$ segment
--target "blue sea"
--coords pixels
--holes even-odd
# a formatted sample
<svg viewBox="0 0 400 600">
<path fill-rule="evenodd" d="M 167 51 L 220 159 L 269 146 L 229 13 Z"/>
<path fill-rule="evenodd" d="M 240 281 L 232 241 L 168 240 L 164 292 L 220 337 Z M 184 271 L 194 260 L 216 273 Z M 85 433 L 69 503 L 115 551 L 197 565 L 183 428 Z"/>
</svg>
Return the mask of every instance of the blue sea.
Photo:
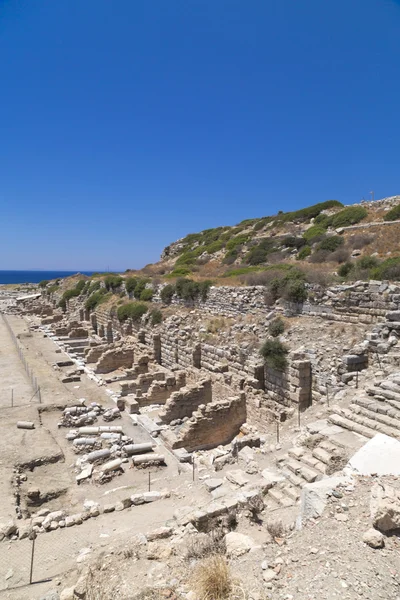
<svg viewBox="0 0 400 600">
<path fill-rule="evenodd" d="M 78 271 L 44 271 L 34 270 L 30 271 L 14 270 L 0 270 L 0 284 L 10 284 L 33 283 L 38 283 L 43 280 L 50 280 L 67 277 L 76 274 Z M 81 274 L 92 275 L 94 271 L 87 272 L 82 270 Z"/>
</svg>

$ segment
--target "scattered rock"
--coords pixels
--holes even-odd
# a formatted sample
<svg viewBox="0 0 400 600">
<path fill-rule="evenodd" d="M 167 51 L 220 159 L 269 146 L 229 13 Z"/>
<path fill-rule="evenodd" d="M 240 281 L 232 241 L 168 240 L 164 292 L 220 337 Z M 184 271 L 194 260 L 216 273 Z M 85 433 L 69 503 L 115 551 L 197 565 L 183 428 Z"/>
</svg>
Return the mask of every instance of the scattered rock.
<svg viewBox="0 0 400 600">
<path fill-rule="evenodd" d="M 370 507 L 371 511 L 371 515 L 373 522 L 373 526 L 382 531 L 386 532 L 400 528 L 400 492 L 391 486 L 386 484 L 377 483 L 372 487 L 371 494 Z"/>
<path fill-rule="evenodd" d="M 365 532 L 363 536 L 363 541 L 371 547 L 375 549 L 383 548 L 385 544 L 384 538 L 383 534 L 375 529 L 371 528 Z"/>
<path fill-rule="evenodd" d="M 225 537 L 227 555 L 231 557 L 238 557 L 250 551 L 255 545 L 254 541 L 250 537 L 243 534 L 238 533 L 234 532 L 229 532 Z"/>
</svg>

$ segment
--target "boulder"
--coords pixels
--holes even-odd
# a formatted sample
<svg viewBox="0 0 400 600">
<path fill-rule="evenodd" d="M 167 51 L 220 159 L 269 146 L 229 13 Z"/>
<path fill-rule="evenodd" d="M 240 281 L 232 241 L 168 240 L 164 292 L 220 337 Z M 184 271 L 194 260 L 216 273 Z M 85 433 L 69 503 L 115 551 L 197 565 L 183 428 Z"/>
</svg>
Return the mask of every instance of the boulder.
<svg viewBox="0 0 400 600">
<path fill-rule="evenodd" d="M 240 533 L 234 532 L 229 532 L 225 537 L 227 555 L 231 557 L 237 557 L 241 556 L 245 554 L 255 547 L 255 542 L 250 537 Z"/>
<path fill-rule="evenodd" d="M 74 589 L 74 587 L 69 587 L 71 588 L 66 588 L 62 591 L 60 596 L 60 600 L 75 600 Z"/>
<path fill-rule="evenodd" d="M 373 528 L 370 528 L 364 533 L 363 538 L 363 542 L 375 549 L 378 549 L 384 547 L 384 537 L 382 533 Z"/>
<path fill-rule="evenodd" d="M 7 519 L 9 520 L 0 520 L 0 540 L 4 539 L 4 537 L 9 537 L 17 532 L 17 527 L 12 519 Z"/>
<path fill-rule="evenodd" d="M 210 492 L 221 486 L 223 483 L 223 479 L 211 478 L 206 480 L 205 479 L 204 483 L 206 487 Z"/>
<path fill-rule="evenodd" d="M 327 503 L 328 497 L 331 496 L 337 486 L 349 484 L 349 478 L 341 476 L 333 476 L 313 483 L 309 483 L 304 485 L 301 492 L 301 519 L 304 520 L 320 517 L 322 515 Z"/>
<path fill-rule="evenodd" d="M 370 505 L 371 515 L 374 527 L 384 532 L 388 532 L 393 530 L 400 529 L 400 492 L 393 487 L 386 484 L 377 483 L 372 487 L 371 494 Z"/>
</svg>

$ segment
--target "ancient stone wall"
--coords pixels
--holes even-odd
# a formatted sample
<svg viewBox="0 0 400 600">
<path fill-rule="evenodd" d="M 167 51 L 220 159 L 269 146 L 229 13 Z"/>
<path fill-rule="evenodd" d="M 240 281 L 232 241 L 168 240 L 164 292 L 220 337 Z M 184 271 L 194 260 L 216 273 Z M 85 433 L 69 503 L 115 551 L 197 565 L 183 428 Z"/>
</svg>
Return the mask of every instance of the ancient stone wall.
<svg viewBox="0 0 400 600">
<path fill-rule="evenodd" d="M 311 363 L 307 360 L 290 360 L 286 369 L 281 371 L 265 366 L 265 390 L 274 401 L 287 407 L 294 405 L 298 406 L 300 410 L 304 410 L 312 403 L 312 390 Z"/>
<path fill-rule="evenodd" d="M 204 379 L 195 384 L 187 386 L 182 388 L 178 391 L 172 393 L 160 414 L 160 419 L 165 423 L 169 423 L 174 420 L 180 420 L 186 417 L 191 417 L 192 413 L 201 405 L 210 403 L 212 400 L 212 388 L 210 379 Z"/>
<path fill-rule="evenodd" d="M 107 350 L 102 354 L 97 363 L 95 369 L 95 373 L 108 373 L 120 368 L 128 368 L 132 367 L 134 357 L 134 353 L 133 349 L 126 346 Z"/>
<path fill-rule="evenodd" d="M 219 445 L 229 443 L 239 432 L 241 426 L 246 420 L 246 400 L 243 392 L 240 396 L 227 398 L 219 401 L 199 406 L 188 421 L 186 421 L 180 430 L 177 437 L 172 446 L 174 449 L 183 448 L 190 452 L 195 450 L 212 448 Z"/>
</svg>

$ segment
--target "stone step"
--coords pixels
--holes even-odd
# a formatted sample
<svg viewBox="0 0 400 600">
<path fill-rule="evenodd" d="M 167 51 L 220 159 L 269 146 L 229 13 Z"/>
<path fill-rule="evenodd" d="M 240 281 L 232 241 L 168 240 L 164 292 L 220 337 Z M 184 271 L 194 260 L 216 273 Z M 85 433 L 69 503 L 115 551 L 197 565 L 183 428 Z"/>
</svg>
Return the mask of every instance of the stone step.
<svg viewBox="0 0 400 600">
<path fill-rule="evenodd" d="M 400 385 L 396 382 L 397 381 L 393 379 L 391 380 L 385 380 L 381 382 L 379 387 L 383 388 L 383 389 L 391 391 L 400 395 Z"/>
<path fill-rule="evenodd" d="M 294 501 L 279 490 L 275 487 L 274 487 L 269 490 L 268 491 L 268 496 L 273 499 L 276 503 L 282 506 L 288 507 L 294 505 Z"/>
<path fill-rule="evenodd" d="M 373 438 L 377 431 L 372 430 L 367 427 L 360 425 L 352 420 L 337 413 L 331 413 L 328 417 L 328 421 L 335 425 L 339 426 L 350 431 L 357 433 L 367 438 Z"/>
<path fill-rule="evenodd" d="M 286 460 L 286 464 L 284 465 L 296 475 L 301 477 L 309 483 L 313 482 L 322 474 L 314 469 L 308 466 L 306 466 L 300 462 L 293 459 Z"/>
<path fill-rule="evenodd" d="M 325 472 L 325 467 L 324 463 L 323 463 L 316 458 L 314 457 L 312 453 L 305 453 L 301 459 L 301 463 L 302 461 L 306 466 L 319 471 L 324 474 Z"/>
<path fill-rule="evenodd" d="M 296 446 L 291 448 L 288 450 L 288 455 L 296 460 L 301 460 L 301 458 L 304 454 L 305 452 L 305 448 L 300 446 Z"/>
<path fill-rule="evenodd" d="M 385 389 L 381 387 L 370 387 L 366 388 L 366 390 L 369 395 L 376 396 L 380 396 L 389 400 L 394 401 L 400 405 L 400 394 L 397 393 L 390 390 Z"/>
<path fill-rule="evenodd" d="M 374 431 L 374 435 L 378 432 L 383 433 L 389 436 L 393 437 L 397 437 L 399 434 L 399 432 L 392 428 L 380 423 L 376 420 L 359 414 L 354 410 L 346 409 L 341 409 L 341 414 L 347 418 L 362 426 Z M 355 407 L 362 411 L 361 407 Z M 353 409 L 355 406 L 353 404 Z"/>
<path fill-rule="evenodd" d="M 296 503 L 300 498 L 300 494 L 299 489 L 295 487 L 290 485 L 287 485 L 282 488 L 281 487 L 282 492 L 292 500 Z"/>
<path fill-rule="evenodd" d="M 319 462 L 325 464 L 323 465 L 327 466 L 331 463 L 332 457 L 332 453 L 329 452 L 325 449 L 320 446 L 318 446 L 312 450 L 312 454 L 314 458 L 316 458 Z M 324 471 L 325 473 L 325 468 Z"/>
<path fill-rule="evenodd" d="M 283 469 L 285 470 L 282 470 L 282 473 L 286 478 L 292 485 L 297 487 L 300 488 L 306 483 L 302 478 L 295 474 L 291 471 L 287 469 Z"/>
<path fill-rule="evenodd" d="M 400 436 L 400 421 L 384 415 L 378 413 L 357 405 L 350 405 L 350 409 L 357 414 L 367 418 L 368 419 L 373 420 L 377 422 L 376 429 L 380 429 L 381 425 L 385 426 L 390 428 L 396 436 Z"/>
<path fill-rule="evenodd" d="M 395 420 L 400 424 L 400 411 L 397 407 L 393 407 L 390 401 L 373 400 L 370 398 L 355 398 L 352 403 L 370 411 L 373 412 L 390 417 Z"/>
</svg>

